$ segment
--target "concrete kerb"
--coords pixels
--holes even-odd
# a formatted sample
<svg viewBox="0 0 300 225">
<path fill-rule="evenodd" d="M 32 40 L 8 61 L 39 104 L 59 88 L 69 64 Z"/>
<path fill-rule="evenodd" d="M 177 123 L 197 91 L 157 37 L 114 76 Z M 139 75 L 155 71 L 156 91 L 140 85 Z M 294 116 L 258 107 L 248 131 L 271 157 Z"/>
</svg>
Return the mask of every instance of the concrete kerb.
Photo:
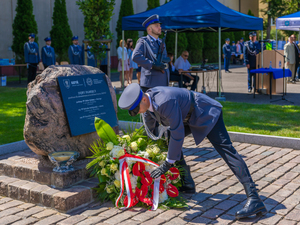
<svg viewBox="0 0 300 225">
<path fill-rule="evenodd" d="M 228 132 L 230 137 L 233 142 L 239 142 L 253 144 L 270 146 L 275 147 L 285 148 L 300 149 L 300 138 L 294 138 L 274 136 L 244 133 L 236 132 Z M 3 145 L 0 145 L 0 155 L 8 154 L 14 152 L 26 150 L 29 148 L 25 142 L 26 141 L 19 141 L 17 142 L 11 143 Z M 129 127 L 134 128 L 139 128 L 143 125 L 142 122 L 119 121 L 119 126 L 120 130 L 125 130 L 129 128 Z"/>
<path fill-rule="evenodd" d="M 0 146 L 0 155 L 3 155 L 19 151 L 27 150 L 29 148 L 27 144 L 26 144 L 24 140 L 22 141 L 20 141 L 7 144 L 1 145 Z"/>
</svg>

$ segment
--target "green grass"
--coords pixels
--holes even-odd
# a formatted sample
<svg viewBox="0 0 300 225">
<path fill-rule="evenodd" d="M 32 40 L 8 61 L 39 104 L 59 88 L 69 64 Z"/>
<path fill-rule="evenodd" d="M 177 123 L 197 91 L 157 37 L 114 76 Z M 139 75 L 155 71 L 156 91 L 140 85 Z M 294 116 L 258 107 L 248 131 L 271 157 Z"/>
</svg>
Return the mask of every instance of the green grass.
<svg viewBox="0 0 300 225">
<path fill-rule="evenodd" d="M 230 131 L 259 134 L 280 136 L 300 138 L 300 106 L 283 106 L 267 104 L 263 105 L 257 104 L 240 103 L 230 102 L 222 102 L 223 108 L 223 114 L 226 127 Z M 0 145 L 23 140 L 23 132 L 26 110 L 26 88 L 16 88 L 0 87 Z M 131 117 L 126 110 L 122 110 L 118 107 L 118 119 L 125 121 L 140 121 L 140 116 Z M 117 100 L 119 99 L 120 95 L 117 95 Z"/>
<path fill-rule="evenodd" d="M 284 106 L 267 104 L 254 104 L 244 103 L 226 102 L 222 102 L 223 107 L 223 111 L 224 121 L 226 126 L 229 131 L 270 135 L 290 137 L 300 138 L 300 106 L 296 106 L 288 105 Z"/>
<path fill-rule="evenodd" d="M 25 118 L 26 110 L 26 88 L 16 88 L 0 87 L 0 145 L 17 141 L 23 140 L 23 130 Z"/>
</svg>

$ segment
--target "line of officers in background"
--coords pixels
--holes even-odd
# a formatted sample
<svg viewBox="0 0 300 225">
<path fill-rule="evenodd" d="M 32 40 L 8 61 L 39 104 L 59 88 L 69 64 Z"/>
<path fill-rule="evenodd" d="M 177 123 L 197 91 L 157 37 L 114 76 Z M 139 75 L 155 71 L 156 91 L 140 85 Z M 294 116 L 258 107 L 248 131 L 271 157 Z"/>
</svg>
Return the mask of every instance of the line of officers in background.
<svg viewBox="0 0 300 225">
<path fill-rule="evenodd" d="M 30 33 L 28 37 L 29 41 L 24 44 L 24 51 L 25 63 L 27 63 L 28 73 L 28 83 L 34 80 L 36 76 L 37 68 L 40 61 L 40 57 L 38 43 L 34 42 L 35 38 L 35 33 Z M 70 64 L 84 65 L 85 63 L 84 45 L 81 46 L 79 45 L 78 36 L 73 36 L 72 39 L 73 44 L 69 46 L 68 53 Z M 46 44 L 41 50 L 41 57 L 45 70 L 49 66 L 57 64 L 56 61 L 55 51 L 53 47 L 51 47 L 51 37 L 46 37 L 44 40 Z M 97 67 L 97 60 L 94 54 L 90 51 L 91 47 L 87 45 L 86 53 L 87 51 L 87 65 L 90 66 Z M 101 61 L 100 70 L 107 74 L 107 54 L 106 58 Z"/>
</svg>

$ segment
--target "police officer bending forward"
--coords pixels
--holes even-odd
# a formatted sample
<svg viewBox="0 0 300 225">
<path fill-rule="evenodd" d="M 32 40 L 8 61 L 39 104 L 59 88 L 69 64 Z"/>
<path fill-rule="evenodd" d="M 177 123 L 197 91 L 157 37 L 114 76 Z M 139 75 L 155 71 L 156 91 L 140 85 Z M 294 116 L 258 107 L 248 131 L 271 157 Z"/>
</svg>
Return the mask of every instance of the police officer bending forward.
<svg viewBox="0 0 300 225">
<path fill-rule="evenodd" d="M 222 114 L 222 105 L 216 101 L 203 94 L 179 88 L 171 87 L 159 87 L 151 88 L 144 94 L 138 84 L 131 84 L 125 89 L 120 98 L 118 104 L 120 108 L 129 110 L 131 117 L 141 113 L 149 112 L 145 119 L 145 124 L 151 131 L 155 126 L 156 121 L 160 121 L 163 126 L 170 126 L 170 138 L 167 158 L 164 163 L 151 172 L 151 177 L 157 178 L 166 173 L 173 165 L 177 160 L 187 172 L 183 178 L 184 185 L 180 191 L 192 193 L 195 192 L 195 186 L 189 170 L 183 157 L 182 148 L 184 137 L 192 133 L 197 146 L 206 136 L 210 141 L 216 150 L 225 161 L 232 171 L 243 185 L 247 196 L 247 202 L 243 208 L 235 214 L 237 219 L 250 216 L 256 214 L 267 214 L 266 208 L 259 196 L 255 187 L 256 186 L 244 161 L 232 145 L 223 121 Z"/>
</svg>

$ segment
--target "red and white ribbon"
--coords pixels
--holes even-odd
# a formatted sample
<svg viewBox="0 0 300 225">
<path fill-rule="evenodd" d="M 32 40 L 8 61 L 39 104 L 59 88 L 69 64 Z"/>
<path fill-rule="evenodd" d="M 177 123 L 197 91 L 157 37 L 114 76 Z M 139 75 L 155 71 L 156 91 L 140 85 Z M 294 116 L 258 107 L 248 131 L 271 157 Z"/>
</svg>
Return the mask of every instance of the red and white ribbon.
<svg viewBox="0 0 300 225">
<path fill-rule="evenodd" d="M 125 183 L 127 195 L 128 197 L 128 202 L 127 206 L 124 207 L 126 208 L 130 208 L 133 204 L 133 194 L 132 189 L 129 172 L 128 165 L 126 161 L 130 160 L 138 162 L 147 163 L 152 165 L 156 167 L 160 166 L 159 165 L 148 159 L 140 157 L 135 155 L 125 154 L 119 158 L 119 161 L 120 165 L 119 164 L 120 175 L 121 187 L 120 194 L 116 201 L 116 205 L 118 208 L 118 204 L 124 192 L 124 183 Z M 151 211 L 152 210 L 156 210 L 158 206 L 159 200 L 159 191 L 160 177 L 156 179 L 155 179 L 154 183 L 153 198 L 153 203 Z"/>
</svg>

